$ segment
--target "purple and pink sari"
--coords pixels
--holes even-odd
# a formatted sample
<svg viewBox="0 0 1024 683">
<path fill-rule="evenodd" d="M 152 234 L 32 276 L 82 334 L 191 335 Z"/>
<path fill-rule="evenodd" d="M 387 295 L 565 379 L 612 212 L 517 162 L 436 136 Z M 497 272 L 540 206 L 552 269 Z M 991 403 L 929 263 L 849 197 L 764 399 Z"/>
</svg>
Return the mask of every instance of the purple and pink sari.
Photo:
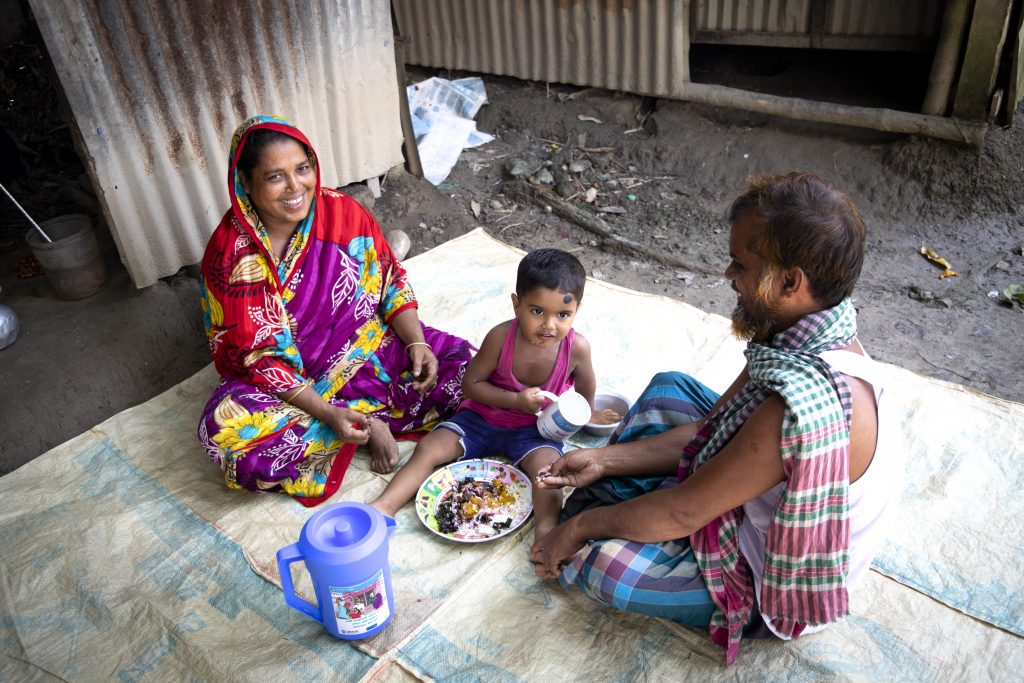
<svg viewBox="0 0 1024 683">
<path fill-rule="evenodd" d="M 283 492 L 312 507 L 335 493 L 353 456 L 355 444 L 343 444 L 331 428 L 277 397 L 307 383 L 327 401 L 383 420 L 395 435 L 418 436 L 455 411 L 462 398 L 461 379 L 474 348 L 464 340 L 423 325 L 424 336 L 439 360 L 437 384 L 424 396 L 412 388 L 411 365 L 404 345 L 390 327 L 393 316 L 418 305 L 403 268 L 390 249 L 374 219 L 356 201 L 334 190 L 321 188 L 315 154 L 304 135 L 285 120 L 257 116 L 243 123 L 233 136 L 228 179 L 233 202 L 209 241 L 202 264 L 202 307 L 211 353 L 222 380 L 207 403 L 197 431 L 200 441 L 212 459 L 220 465 L 228 487 Z M 282 261 L 274 259 L 268 238 L 238 176 L 237 160 L 251 130 L 266 128 L 290 135 L 304 145 L 317 172 L 316 198 L 308 216 L 299 225 Z"/>
</svg>

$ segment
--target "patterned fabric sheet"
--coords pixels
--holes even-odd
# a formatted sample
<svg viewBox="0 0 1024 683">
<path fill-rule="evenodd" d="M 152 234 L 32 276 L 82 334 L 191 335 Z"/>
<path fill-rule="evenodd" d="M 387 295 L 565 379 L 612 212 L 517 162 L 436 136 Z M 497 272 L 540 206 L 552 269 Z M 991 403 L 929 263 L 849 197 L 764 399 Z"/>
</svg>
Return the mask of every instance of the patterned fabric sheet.
<svg viewBox="0 0 1024 683">
<path fill-rule="evenodd" d="M 459 544 L 439 539 L 420 525 L 411 504 L 402 509 L 390 545 L 396 613 L 386 630 L 365 641 L 341 641 L 283 603 L 275 551 L 294 542 L 311 511 L 278 494 L 259 495 L 227 490 L 194 439 L 194 429 L 216 377 L 211 367 L 146 403 L 123 412 L 0 480 L 0 680 L 187 680 L 313 679 L 400 681 L 423 679 L 549 680 L 553 678 L 736 680 L 827 678 L 837 680 L 1015 679 L 1024 666 L 1024 589 L 1018 562 L 1024 554 L 1021 507 L 1024 407 L 892 368 L 894 391 L 903 414 L 908 483 L 890 539 L 867 582 L 853 596 L 851 618 L 819 634 L 789 643 L 745 641 L 736 665 L 725 670 L 720 652 L 701 631 L 604 608 L 534 577 L 527 559 L 533 523 L 495 543 Z M 599 385 L 635 398 L 653 373 L 667 368 L 689 372 L 721 392 L 740 368 L 742 345 L 729 335 L 727 321 L 678 302 L 590 280 L 576 326 L 592 342 Z M 510 313 L 509 297 L 520 253 L 477 231 L 406 262 L 427 323 L 475 341 Z M 369 471 L 368 456 L 359 452 L 335 500 L 371 500 L 387 480 Z M 311 598 L 311 582 L 299 563 L 292 571 L 300 594 Z M 653 334 L 651 320 L 675 320 L 671 334 Z"/>
</svg>

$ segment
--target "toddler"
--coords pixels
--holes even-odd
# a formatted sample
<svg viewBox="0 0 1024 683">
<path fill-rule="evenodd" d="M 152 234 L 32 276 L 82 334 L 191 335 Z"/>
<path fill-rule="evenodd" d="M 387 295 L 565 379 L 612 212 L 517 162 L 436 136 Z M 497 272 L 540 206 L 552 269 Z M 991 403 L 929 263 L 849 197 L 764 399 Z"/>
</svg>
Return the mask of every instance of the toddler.
<svg viewBox="0 0 1024 683">
<path fill-rule="evenodd" d="M 407 464 L 400 469 L 372 505 L 391 517 L 410 499 L 436 467 L 457 460 L 502 454 L 526 472 L 532 481 L 535 533 L 530 558 L 536 562 L 546 534 L 556 525 L 563 497 L 560 490 L 539 488 L 536 483 L 538 473 L 563 455 L 563 443 L 544 438 L 537 430 L 535 413 L 545 405 L 540 389 L 560 395 L 574 387 L 592 407 L 596 386 L 589 343 L 571 328 L 583 295 L 586 276 L 583 266 L 573 255 L 558 249 L 538 249 L 527 254 L 519 264 L 515 292 L 511 297 L 515 317 L 489 330 L 476 356 L 468 363 L 462 383 L 464 398 L 457 413 L 422 439 Z"/>
</svg>

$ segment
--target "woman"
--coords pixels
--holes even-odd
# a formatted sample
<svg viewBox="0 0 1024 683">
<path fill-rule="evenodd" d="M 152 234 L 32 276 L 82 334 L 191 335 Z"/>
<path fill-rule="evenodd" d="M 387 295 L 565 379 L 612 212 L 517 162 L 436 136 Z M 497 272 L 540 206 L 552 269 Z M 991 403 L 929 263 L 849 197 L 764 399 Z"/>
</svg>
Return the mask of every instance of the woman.
<svg viewBox="0 0 1024 683">
<path fill-rule="evenodd" d="M 354 199 L 321 186 L 316 155 L 306 137 L 288 121 L 259 115 L 244 122 L 232 137 L 228 178 L 232 204 L 209 241 L 202 264 L 202 306 L 210 349 L 222 380 L 208 402 L 198 429 L 200 442 L 221 467 L 228 487 L 285 492 L 310 507 L 335 493 L 358 444 L 369 444 L 374 471 L 389 472 L 397 462 L 396 434 L 421 433 L 456 409 L 461 399 L 460 380 L 474 349 L 468 342 L 420 324 L 414 293 L 374 219 Z"/>
</svg>

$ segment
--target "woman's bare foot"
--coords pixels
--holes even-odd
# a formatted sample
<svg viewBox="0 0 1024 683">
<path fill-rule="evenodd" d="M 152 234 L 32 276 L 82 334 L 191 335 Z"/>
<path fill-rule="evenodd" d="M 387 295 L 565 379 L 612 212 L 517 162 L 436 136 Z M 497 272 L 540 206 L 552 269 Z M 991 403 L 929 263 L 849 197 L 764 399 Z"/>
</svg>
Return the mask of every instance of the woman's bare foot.
<svg viewBox="0 0 1024 683">
<path fill-rule="evenodd" d="M 368 445 L 371 457 L 371 470 L 378 473 L 390 473 L 398 463 L 399 457 L 397 442 L 384 421 L 376 419 L 368 419 L 370 434 Z"/>
</svg>

